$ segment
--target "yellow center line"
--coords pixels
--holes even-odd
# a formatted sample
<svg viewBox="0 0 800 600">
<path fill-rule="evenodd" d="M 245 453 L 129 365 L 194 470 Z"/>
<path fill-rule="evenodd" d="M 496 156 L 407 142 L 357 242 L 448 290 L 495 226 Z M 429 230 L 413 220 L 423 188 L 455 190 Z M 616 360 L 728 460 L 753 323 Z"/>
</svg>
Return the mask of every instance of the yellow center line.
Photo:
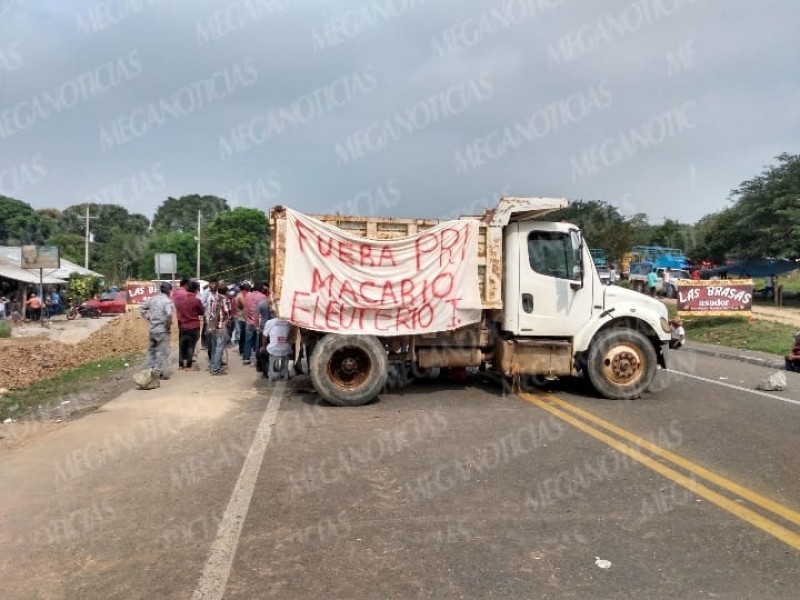
<svg viewBox="0 0 800 600">
<path fill-rule="evenodd" d="M 569 403 L 551 394 L 541 393 L 540 395 L 561 407 L 606 430 L 616 435 L 634 443 L 652 453 L 661 457 L 690 472 L 695 474 L 720 487 L 744 499 L 753 504 L 761 507 L 786 520 L 800 526 L 800 513 L 793 510 L 756 492 L 696 464 L 680 456 L 629 432 L 591 413 Z"/>
<path fill-rule="evenodd" d="M 800 535 L 766 518 L 752 510 L 743 506 L 677 471 L 660 463 L 654 459 L 565 412 L 530 394 L 524 393 L 520 395 L 523 399 L 548 412 L 660 474 L 736 516 L 773 536 L 796 549 L 800 550 Z"/>
</svg>

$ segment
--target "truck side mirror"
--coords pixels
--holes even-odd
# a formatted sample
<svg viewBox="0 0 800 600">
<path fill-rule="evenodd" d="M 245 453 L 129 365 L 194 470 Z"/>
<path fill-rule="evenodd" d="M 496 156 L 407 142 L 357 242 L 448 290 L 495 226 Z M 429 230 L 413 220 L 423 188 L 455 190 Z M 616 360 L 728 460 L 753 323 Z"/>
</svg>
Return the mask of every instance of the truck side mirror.
<svg viewBox="0 0 800 600">
<path fill-rule="evenodd" d="M 570 238 L 572 247 L 573 259 L 573 264 L 570 285 L 571 289 L 576 290 L 582 289 L 584 286 L 583 250 L 583 239 L 578 229 L 570 229 Z"/>
</svg>

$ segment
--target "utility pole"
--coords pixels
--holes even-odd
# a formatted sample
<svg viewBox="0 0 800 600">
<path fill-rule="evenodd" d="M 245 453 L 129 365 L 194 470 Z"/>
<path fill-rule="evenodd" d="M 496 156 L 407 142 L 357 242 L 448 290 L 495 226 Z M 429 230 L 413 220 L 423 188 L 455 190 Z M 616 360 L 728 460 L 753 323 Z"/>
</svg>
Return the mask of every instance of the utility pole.
<svg viewBox="0 0 800 600">
<path fill-rule="evenodd" d="M 202 210 L 198 209 L 197 226 L 197 233 L 196 238 L 197 242 L 196 257 L 196 278 L 199 279 L 200 277 L 200 264 L 201 224 L 201 211 Z"/>
<path fill-rule="evenodd" d="M 89 266 L 89 245 L 91 240 L 90 227 L 90 219 L 98 218 L 95 216 L 89 216 L 89 203 L 86 204 L 85 221 L 85 255 L 84 268 L 88 270 Z"/>
</svg>

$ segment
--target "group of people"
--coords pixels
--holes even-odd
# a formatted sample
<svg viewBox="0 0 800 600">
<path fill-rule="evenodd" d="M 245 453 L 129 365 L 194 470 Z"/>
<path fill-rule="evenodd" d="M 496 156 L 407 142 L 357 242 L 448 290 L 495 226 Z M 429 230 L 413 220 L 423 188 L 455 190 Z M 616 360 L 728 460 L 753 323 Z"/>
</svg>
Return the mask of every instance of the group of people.
<svg viewBox="0 0 800 600">
<path fill-rule="evenodd" d="M 179 330 L 179 370 L 200 371 L 195 359 L 198 341 L 208 356 L 208 371 L 215 376 L 228 374 L 224 351 L 236 341 L 244 365 L 255 364 L 271 380 L 281 377 L 288 378 L 288 361 L 293 347 L 289 344 L 290 324 L 273 310 L 268 285 L 255 283 L 246 280 L 229 287 L 224 281 L 211 279 L 205 289 L 200 290 L 200 281 L 184 278 L 173 292 L 171 284 L 165 282 L 160 285 L 160 294 L 144 302 L 140 307 L 140 314 L 150 322 L 149 347 L 146 366 L 158 372 L 161 378 L 169 378 L 168 365 L 170 337 L 174 314 Z"/>
<path fill-rule="evenodd" d="M 55 290 L 41 297 L 35 292 L 30 292 L 24 302 L 13 301 L 4 296 L 0 296 L 0 320 L 10 320 L 12 326 L 20 326 L 23 319 L 36 322 L 49 319 L 53 316 L 62 313 L 64 302 L 60 293 Z"/>
<path fill-rule="evenodd" d="M 669 268 L 666 268 L 661 271 L 660 277 L 655 269 L 651 270 L 647 275 L 647 284 L 650 296 L 655 297 L 656 295 L 657 284 L 660 278 L 662 282 L 661 295 L 667 295 L 668 286 L 672 285 L 670 281 L 671 274 Z"/>
</svg>

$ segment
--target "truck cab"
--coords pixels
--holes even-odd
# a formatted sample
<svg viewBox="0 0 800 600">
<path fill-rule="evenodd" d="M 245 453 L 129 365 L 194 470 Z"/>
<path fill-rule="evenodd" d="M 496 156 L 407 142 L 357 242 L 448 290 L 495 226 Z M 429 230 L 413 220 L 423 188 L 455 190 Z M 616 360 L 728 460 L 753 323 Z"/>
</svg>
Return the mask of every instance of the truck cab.
<svg viewBox="0 0 800 600">
<path fill-rule="evenodd" d="M 502 330 L 511 337 L 517 370 L 541 373 L 545 363 L 551 376 L 568 375 L 574 370 L 583 371 L 604 396 L 621 398 L 634 397 L 642 391 L 641 384 L 651 379 L 657 363 L 666 368 L 664 349 L 669 337 L 667 309 L 661 302 L 621 287 L 604 285 L 579 229 L 570 223 L 521 220 L 510 222 L 504 229 L 503 317 Z M 500 349 L 501 357 L 508 354 L 512 348 Z"/>
</svg>

